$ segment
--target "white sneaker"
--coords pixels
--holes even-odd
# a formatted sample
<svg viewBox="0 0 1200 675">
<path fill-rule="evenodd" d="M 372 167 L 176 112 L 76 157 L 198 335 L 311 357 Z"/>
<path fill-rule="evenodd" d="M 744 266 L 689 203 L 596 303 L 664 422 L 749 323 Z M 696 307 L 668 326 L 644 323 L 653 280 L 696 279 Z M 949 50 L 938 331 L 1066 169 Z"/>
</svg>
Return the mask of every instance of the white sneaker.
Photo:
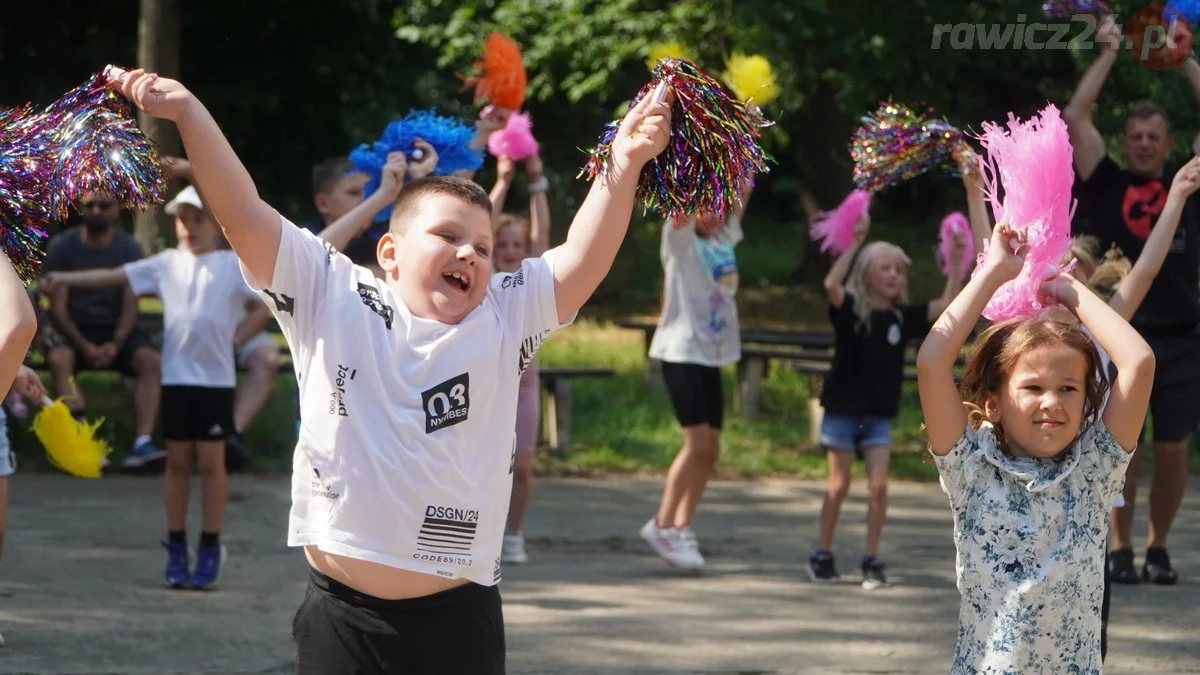
<svg viewBox="0 0 1200 675">
<path fill-rule="evenodd" d="M 501 560 L 502 564 L 525 564 L 528 560 L 523 533 L 519 532 L 514 534 L 505 534 L 503 538 Z"/>
<path fill-rule="evenodd" d="M 704 566 L 705 561 L 700 551 L 697 539 L 693 531 L 688 526 L 680 530 L 680 537 L 682 546 L 694 556 L 700 567 Z"/>
<path fill-rule="evenodd" d="M 653 517 L 640 529 L 640 534 L 644 541 L 670 566 L 682 569 L 697 569 L 703 567 L 704 562 L 697 549 L 688 544 L 682 531 L 676 528 L 669 528 L 663 529 L 658 527 Z"/>
</svg>

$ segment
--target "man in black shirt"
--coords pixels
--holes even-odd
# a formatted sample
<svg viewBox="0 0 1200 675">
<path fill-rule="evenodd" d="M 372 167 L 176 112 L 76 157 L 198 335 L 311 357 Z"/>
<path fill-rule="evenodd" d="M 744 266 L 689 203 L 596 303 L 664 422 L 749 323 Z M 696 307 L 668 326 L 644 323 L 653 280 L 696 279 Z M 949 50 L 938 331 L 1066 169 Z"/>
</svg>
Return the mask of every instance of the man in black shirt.
<svg viewBox="0 0 1200 675">
<path fill-rule="evenodd" d="M 1200 210 L 1200 204 L 1189 198 L 1173 243 L 1160 271 L 1131 321 L 1154 350 L 1157 364 L 1150 408 L 1153 419 L 1153 448 L 1156 458 L 1150 497 L 1149 540 L 1140 579 L 1159 584 L 1175 584 L 1177 579 L 1166 550 L 1168 532 L 1181 504 L 1187 482 L 1187 442 L 1200 420 Z M 1115 23 L 1106 22 L 1096 34 L 1102 51 L 1085 73 L 1063 113 L 1074 151 L 1074 163 L 1081 182 L 1080 198 L 1087 224 L 1075 228 L 1099 238 L 1104 251 L 1114 244 L 1135 261 L 1164 206 L 1173 171 L 1166 171 L 1165 160 L 1173 146 L 1167 114 L 1155 104 L 1136 104 L 1127 110 L 1120 150 L 1128 168 L 1122 169 L 1108 156 L 1103 139 L 1091 120 L 1091 109 L 1117 58 L 1123 37 Z M 1139 453 L 1132 460 L 1124 493 L 1126 506 L 1114 510 L 1108 570 L 1115 582 L 1139 583 L 1130 543 Z M 1200 66 L 1192 54 L 1181 64 L 1184 73 L 1200 101 Z"/>
</svg>

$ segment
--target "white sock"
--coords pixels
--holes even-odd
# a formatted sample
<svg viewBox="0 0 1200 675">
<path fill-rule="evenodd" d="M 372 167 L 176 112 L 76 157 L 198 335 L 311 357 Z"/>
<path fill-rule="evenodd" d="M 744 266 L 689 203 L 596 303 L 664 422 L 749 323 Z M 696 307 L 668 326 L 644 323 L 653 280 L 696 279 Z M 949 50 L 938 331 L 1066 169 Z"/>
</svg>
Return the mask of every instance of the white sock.
<svg viewBox="0 0 1200 675">
<path fill-rule="evenodd" d="M 146 443 L 151 442 L 151 437 L 147 435 L 142 435 L 137 437 L 133 444 L 133 448 L 137 448 Z"/>
</svg>

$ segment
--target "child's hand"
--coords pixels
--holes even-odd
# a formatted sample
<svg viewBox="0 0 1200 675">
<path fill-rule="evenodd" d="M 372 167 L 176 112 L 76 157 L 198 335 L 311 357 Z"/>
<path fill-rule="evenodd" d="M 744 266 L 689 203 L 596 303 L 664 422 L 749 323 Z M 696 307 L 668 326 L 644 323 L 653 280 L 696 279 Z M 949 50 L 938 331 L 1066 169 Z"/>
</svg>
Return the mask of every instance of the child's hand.
<svg viewBox="0 0 1200 675">
<path fill-rule="evenodd" d="M 525 164 L 527 176 L 530 181 L 538 181 L 544 176 L 544 166 L 539 154 L 536 153 L 525 160 Z"/>
<path fill-rule="evenodd" d="M 189 161 L 185 159 L 176 157 L 163 157 L 163 164 L 169 178 L 176 178 L 194 182 L 192 168 Z"/>
<path fill-rule="evenodd" d="M 37 288 L 40 293 L 48 295 L 51 294 L 63 284 L 58 272 L 47 272 L 42 275 L 38 281 Z"/>
<path fill-rule="evenodd" d="M 1073 311 L 1078 305 L 1078 294 L 1075 286 L 1076 280 L 1068 274 L 1060 274 L 1048 280 L 1041 285 L 1039 295 L 1046 304 L 1054 303 L 1061 304 Z"/>
<path fill-rule="evenodd" d="M 22 365 L 19 369 L 13 383 L 13 389 L 28 401 L 40 404 L 48 394 L 40 377 L 35 371 L 26 366 Z"/>
<path fill-rule="evenodd" d="M 405 175 L 408 168 L 408 160 L 403 152 L 396 151 L 388 154 L 386 164 L 382 167 L 379 191 L 382 195 L 387 195 L 393 201 L 403 185 Z"/>
<path fill-rule="evenodd" d="M 983 188 L 982 174 L 980 167 L 981 159 L 969 146 L 962 145 L 955 151 L 954 157 L 957 161 L 964 186 L 969 194 L 973 192 L 982 192 Z"/>
<path fill-rule="evenodd" d="M 140 109 L 152 116 L 177 122 L 187 111 L 196 98 L 176 80 L 161 78 L 157 74 L 147 73 L 142 68 L 128 71 L 112 68 L 109 72 L 109 78 L 115 88 L 128 98 Z"/>
<path fill-rule="evenodd" d="M 667 87 L 664 83 L 646 96 L 623 118 L 612 144 L 611 157 L 621 165 L 639 169 L 665 149 L 669 139 L 671 127 L 671 106 L 675 97 L 667 90 L 664 101 L 654 102 L 660 95 L 660 89 Z"/>
<path fill-rule="evenodd" d="M 516 171 L 515 163 L 512 158 L 506 155 L 500 155 L 497 160 L 497 177 L 498 181 L 508 184 L 512 184 Z"/>
<path fill-rule="evenodd" d="M 864 214 L 855 224 L 853 230 L 853 240 L 856 245 L 861 245 L 868 237 L 870 225 L 870 218 L 869 214 Z"/>
<path fill-rule="evenodd" d="M 1024 231 L 1015 229 L 1006 224 L 1000 224 L 994 228 L 985 259 L 985 267 L 1003 277 L 1005 281 L 1016 278 L 1020 272 L 1029 249 L 1026 243 Z"/>
<path fill-rule="evenodd" d="M 476 123 L 477 132 L 485 138 L 491 134 L 504 128 L 512 111 L 505 108 L 495 107 L 490 107 L 491 109 L 486 111 Z"/>
<path fill-rule="evenodd" d="M 1174 193 L 1181 197 L 1187 197 L 1195 193 L 1200 186 L 1200 157 L 1194 157 L 1178 170 L 1172 182 L 1170 190 Z"/>
<path fill-rule="evenodd" d="M 421 159 L 416 163 L 409 166 L 408 171 L 412 178 L 415 180 L 429 175 L 436 169 L 439 158 L 437 153 L 433 146 L 421 139 L 416 139 L 413 144 L 422 151 L 423 155 Z"/>
</svg>

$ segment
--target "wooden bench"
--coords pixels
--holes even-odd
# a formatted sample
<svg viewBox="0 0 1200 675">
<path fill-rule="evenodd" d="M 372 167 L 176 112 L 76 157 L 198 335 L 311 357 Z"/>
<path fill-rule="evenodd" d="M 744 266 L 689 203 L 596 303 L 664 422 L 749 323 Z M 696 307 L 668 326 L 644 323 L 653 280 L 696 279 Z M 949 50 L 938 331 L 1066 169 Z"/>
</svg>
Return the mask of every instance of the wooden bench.
<svg viewBox="0 0 1200 675">
<path fill-rule="evenodd" d="M 615 374 L 612 369 L 594 368 L 539 368 L 539 378 L 545 393 L 546 405 L 544 409 L 542 431 L 550 446 L 560 453 L 564 453 L 569 449 L 571 440 L 572 384 L 575 379 L 586 378 L 612 378 Z"/>
</svg>

